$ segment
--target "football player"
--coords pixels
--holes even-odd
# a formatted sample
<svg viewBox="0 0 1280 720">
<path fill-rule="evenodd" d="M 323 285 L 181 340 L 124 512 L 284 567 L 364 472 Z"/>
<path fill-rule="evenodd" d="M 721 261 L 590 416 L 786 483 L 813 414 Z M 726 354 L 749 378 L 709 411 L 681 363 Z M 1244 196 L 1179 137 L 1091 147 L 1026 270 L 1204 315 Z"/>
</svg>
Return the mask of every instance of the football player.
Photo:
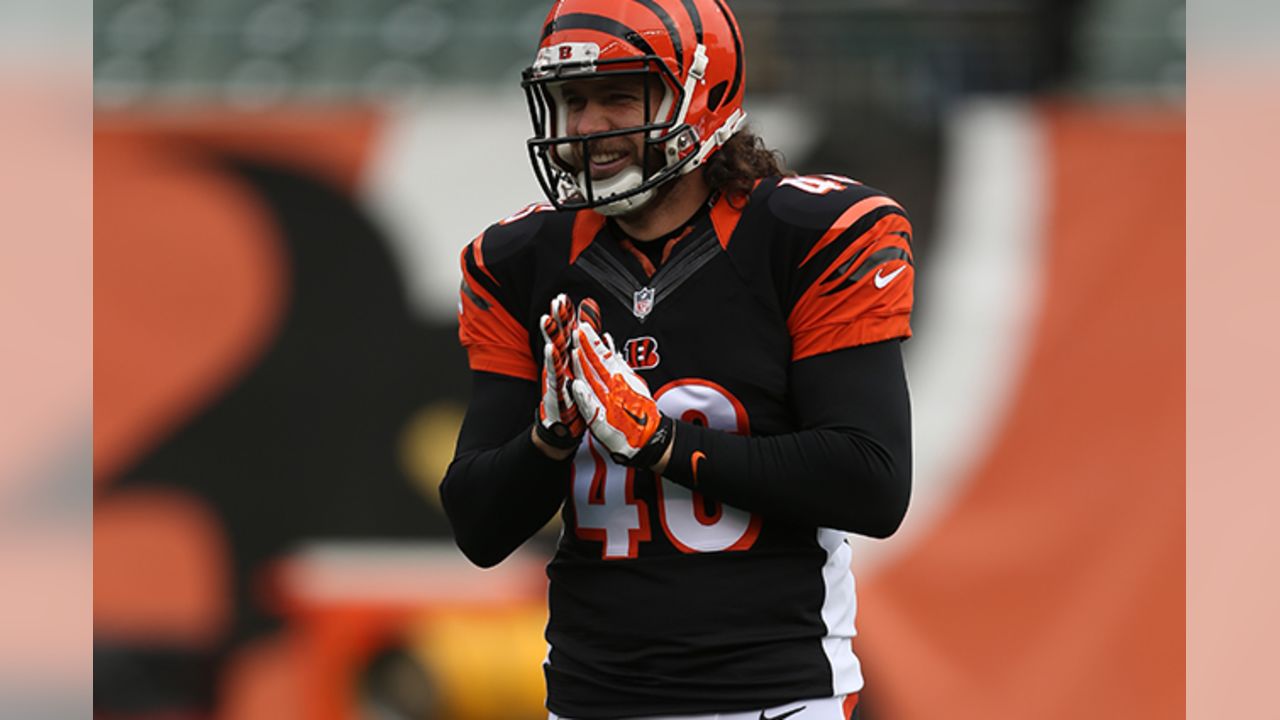
<svg viewBox="0 0 1280 720">
<path fill-rule="evenodd" d="M 535 59 L 522 78 L 536 132 L 527 149 L 549 202 L 532 205 L 489 227 L 463 250 L 459 332 L 473 372 L 473 396 L 441 494 L 461 550 L 479 566 L 498 564 L 560 511 L 564 525 L 549 575 L 547 705 L 553 718 L 713 718 L 741 720 L 846 720 L 855 714 L 863 674 L 852 646 L 856 604 L 847 532 L 885 538 L 898 528 L 908 505 L 911 469 L 909 402 L 899 343 L 909 336 L 914 276 L 910 223 L 895 200 L 846 176 L 789 176 L 744 124 L 742 36 L 725 0 L 558 0 L 546 19 Z"/>
</svg>

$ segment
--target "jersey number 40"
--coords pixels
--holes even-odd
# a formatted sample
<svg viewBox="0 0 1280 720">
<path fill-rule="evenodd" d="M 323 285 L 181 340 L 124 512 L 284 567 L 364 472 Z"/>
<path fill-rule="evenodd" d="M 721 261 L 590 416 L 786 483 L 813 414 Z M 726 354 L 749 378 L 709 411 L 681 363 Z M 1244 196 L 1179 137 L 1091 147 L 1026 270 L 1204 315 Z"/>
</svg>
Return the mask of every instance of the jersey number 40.
<svg viewBox="0 0 1280 720">
<path fill-rule="evenodd" d="M 636 471 L 612 462 L 588 437 L 576 453 L 572 483 L 572 498 L 576 521 L 575 532 L 579 538 L 601 542 L 603 559 L 637 558 L 643 543 L 651 540 L 650 515 L 646 502 L 635 497 Z M 709 503 L 698 493 L 660 477 L 657 488 L 658 518 L 664 533 L 675 547 L 686 553 L 746 550 L 751 547 L 759 533 L 761 522 L 760 516 L 718 503 Z M 671 382 L 659 389 L 654 396 L 659 410 L 668 416 L 716 429 L 744 435 L 749 431 L 748 417 L 742 404 L 721 386 L 703 379 L 684 379 Z"/>
</svg>

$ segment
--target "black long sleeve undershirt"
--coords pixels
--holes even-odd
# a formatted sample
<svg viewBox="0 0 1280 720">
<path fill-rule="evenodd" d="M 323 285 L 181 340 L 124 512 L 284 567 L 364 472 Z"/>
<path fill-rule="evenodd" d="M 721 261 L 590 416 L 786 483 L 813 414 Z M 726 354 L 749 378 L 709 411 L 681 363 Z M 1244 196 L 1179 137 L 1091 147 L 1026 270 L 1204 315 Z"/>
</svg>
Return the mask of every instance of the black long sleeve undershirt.
<svg viewBox="0 0 1280 720">
<path fill-rule="evenodd" d="M 763 438 L 738 436 L 678 422 L 672 455 L 663 475 L 670 480 L 740 508 L 802 524 L 832 528 L 879 538 L 887 537 L 897 530 L 906 512 L 911 486 L 911 441 L 909 396 L 898 339 L 841 350 L 801 360 L 792 365 L 791 392 L 801 431 Z M 691 456 L 696 451 L 702 451 L 696 481 L 692 471 Z"/>
<path fill-rule="evenodd" d="M 484 568 L 498 564 L 548 522 L 559 509 L 566 496 L 572 461 L 548 459 L 533 443 L 530 436 L 534 408 L 538 401 L 538 386 L 530 381 L 487 372 L 474 372 L 472 398 L 462 425 L 454 458 L 440 487 L 442 502 L 460 548 L 471 561 Z"/>
<path fill-rule="evenodd" d="M 901 524 L 910 494 L 911 452 L 909 396 L 897 339 L 818 355 L 792 364 L 791 395 L 801 431 L 770 437 L 741 437 L 678 421 L 673 452 L 663 477 L 742 509 L 793 522 L 886 538 Z M 549 520 L 566 497 L 571 461 L 553 461 L 541 453 L 529 438 L 532 410 L 538 400 L 536 383 L 478 371 L 473 376 L 473 396 L 460 434 L 456 455 L 441 486 L 442 499 L 460 548 L 475 563 L 487 568 L 501 561 Z M 690 463 L 695 450 L 702 452 L 696 483 Z"/>
</svg>

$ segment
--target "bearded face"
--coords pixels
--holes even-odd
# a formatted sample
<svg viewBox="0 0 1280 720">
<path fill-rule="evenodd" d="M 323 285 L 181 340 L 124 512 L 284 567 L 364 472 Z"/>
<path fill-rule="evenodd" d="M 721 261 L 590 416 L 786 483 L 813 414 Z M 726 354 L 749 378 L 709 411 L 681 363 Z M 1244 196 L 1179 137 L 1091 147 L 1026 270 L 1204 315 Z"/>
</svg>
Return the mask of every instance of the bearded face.
<svg viewBox="0 0 1280 720">
<path fill-rule="evenodd" d="M 564 82 L 560 92 L 566 109 L 566 130 L 568 135 L 588 135 L 642 126 L 656 114 L 662 91 L 661 81 L 649 79 L 646 96 L 646 79 L 638 76 L 623 76 L 571 81 Z M 587 143 L 587 154 L 580 142 L 570 145 L 568 161 L 575 173 L 587 173 L 592 180 L 607 180 L 632 165 L 651 171 L 662 166 L 661 152 L 655 147 L 646 149 L 642 132 L 636 132 L 593 140 Z M 648 152 L 647 168 L 642 160 Z"/>
</svg>

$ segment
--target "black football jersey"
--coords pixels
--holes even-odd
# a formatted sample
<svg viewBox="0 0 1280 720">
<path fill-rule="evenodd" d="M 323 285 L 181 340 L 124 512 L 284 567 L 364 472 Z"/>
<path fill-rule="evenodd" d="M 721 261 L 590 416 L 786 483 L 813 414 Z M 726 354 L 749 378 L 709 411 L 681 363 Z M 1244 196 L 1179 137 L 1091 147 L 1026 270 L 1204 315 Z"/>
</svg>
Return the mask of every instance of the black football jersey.
<svg viewBox="0 0 1280 720">
<path fill-rule="evenodd" d="M 591 211 L 559 212 L 544 204 L 532 205 L 489 228 L 462 252 L 460 336 L 473 368 L 537 381 L 543 356 L 537 322 L 556 294 L 596 299 L 616 348 L 648 384 L 663 414 L 731 433 L 774 436 L 800 430 L 788 394 L 789 366 L 796 360 L 856 345 L 909 336 L 914 277 L 909 223 L 900 206 L 884 194 L 842 176 L 765 178 L 739 207 L 720 197 L 667 249 L 660 265 L 634 249 L 602 216 Z M 646 471 L 617 466 L 588 434 L 574 458 L 561 538 L 550 564 L 547 682 L 549 709 L 568 718 L 598 718 L 745 710 L 801 699 L 855 693 L 863 684 L 852 642 L 857 602 L 845 533 L 735 508 Z"/>
</svg>

